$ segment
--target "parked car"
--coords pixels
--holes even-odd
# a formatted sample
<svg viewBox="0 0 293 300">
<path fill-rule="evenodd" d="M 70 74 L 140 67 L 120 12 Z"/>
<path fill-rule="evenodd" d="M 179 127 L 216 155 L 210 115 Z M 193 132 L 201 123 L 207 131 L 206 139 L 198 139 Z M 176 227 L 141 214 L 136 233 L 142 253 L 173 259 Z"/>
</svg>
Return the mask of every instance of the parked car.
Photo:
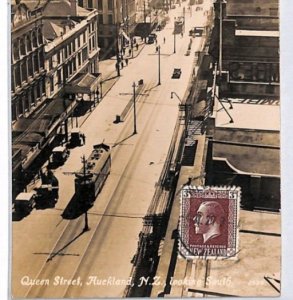
<svg viewBox="0 0 293 300">
<path fill-rule="evenodd" d="M 79 128 L 74 128 L 73 130 L 72 128 L 70 139 L 70 147 L 79 146 L 83 144 L 83 140 L 82 138 L 83 134 L 80 130 Z"/>
<path fill-rule="evenodd" d="M 16 199 L 14 201 L 14 206 L 15 212 L 26 213 L 30 212 L 33 208 L 35 206 L 36 194 L 38 194 L 34 191 L 32 192 L 23 192 L 17 195 Z"/>
<path fill-rule="evenodd" d="M 52 151 L 52 154 L 49 159 L 49 164 L 52 166 L 57 166 L 61 165 L 65 162 L 69 155 L 69 151 L 66 147 L 62 146 L 57 146 L 59 147 L 55 147 Z"/>
<path fill-rule="evenodd" d="M 181 68 L 174 68 L 173 74 L 172 75 L 172 79 L 179 79 L 181 76 L 181 72 L 182 74 Z"/>
</svg>

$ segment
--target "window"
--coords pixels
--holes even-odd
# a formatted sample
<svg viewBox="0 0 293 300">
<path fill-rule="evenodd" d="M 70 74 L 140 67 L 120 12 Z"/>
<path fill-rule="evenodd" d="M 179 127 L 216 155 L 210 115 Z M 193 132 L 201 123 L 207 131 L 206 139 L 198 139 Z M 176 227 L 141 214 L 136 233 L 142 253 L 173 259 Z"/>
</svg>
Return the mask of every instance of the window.
<svg viewBox="0 0 293 300">
<path fill-rule="evenodd" d="M 33 47 L 37 47 L 38 46 L 37 39 L 37 35 L 35 31 L 33 31 L 32 34 L 32 39 Z"/>
<path fill-rule="evenodd" d="M 43 36 L 40 28 L 38 31 L 38 41 L 39 45 L 43 44 Z"/>
<path fill-rule="evenodd" d="M 75 47 L 75 39 L 72 43 L 72 52 L 75 52 L 76 48 Z"/>
<path fill-rule="evenodd" d="M 21 66 L 21 74 L 22 82 L 25 81 L 27 81 L 27 72 L 26 63 L 22 63 Z"/>
<path fill-rule="evenodd" d="M 21 99 L 18 99 L 18 115 L 22 115 L 23 113 L 23 105 Z"/>
<path fill-rule="evenodd" d="M 34 66 L 34 73 L 39 71 L 39 67 L 38 56 L 36 55 L 33 56 Z"/>
<path fill-rule="evenodd" d="M 26 36 L 25 41 L 26 39 L 26 48 L 28 52 L 32 51 L 32 47 L 31 40 L 29 36 Z"/>
<path fill-rule="evenodd" d="M 31 77 L 33 76 L 33 59 L 31 55 L 28 59 L 28 76 L 32 76 Z"/>
<path fill-rule="evenodd" d="M 61 53 L 60 50 L 57 54 L 57 61 L 59 65 L 61 61 Z"/>
<path fill-rule="evenodd" d="M 103 15 L 101 14 L 98 15 L 98 20 L 99 24 L 103 24 Z"/>
<path fill-rule="evenodd" d="M 20 86 L 21 84 L 20 69 L 20 65 L 19 63 L 15 65 L 14 73 L 15 75 L 15 82 L 16 86 Z"/>
<path fill-rule="evenodd" d="M 26 55 L 26 52 L 25 43 L 24 39 L 20 39 L 20 49 L 21 55 Z"/>
<path fill-rule="evenodd" d="M 66 45 L 64 48 L 64 54 L 65 60 L 68 56 L 68 53 Z"/>
<path fill-rule="evenodd" d="M 16 111 L 16 105 L 14 104 L 13 103 L 11 111 L 12 115 L 12 121 L 15 121 L 16 119 L 16 114 L 17 116 Z"/>
<path fill-rule="evenodd" d="M 20 42 L 16 41 L 14 42 L 13 43 L 13 54 L 14 60 L 19 60 L 20 56 L 19 51 L 19 43 Z"/>
<path fill-rule="evenodd" d="M 93 0 L 88 0 L 88 8 L 93 8 Z"/>
<path fill-rule="evenodd" d="M 86 32 L 84 32 L 83 35 L 83 42 L 85 45 L 86 41 Z"/>
<path fill-rule="evenodd" d="M 59 86 L 62 82 L 62 76 L 61 69 L 57 71 L 57 84 L 59 84 Z"/>
<path fill-rule="evenodd" d="M 42 52 L 39 52 L 39 56 L 40 68 L 44 68 L 44 58 Z"/>
<path fill-rule="evenodd" d="M 80 46 L 80 36 L 78 36 L 77 41 L 78 49 Z"/>
<path fill-rule="evenodd" d="M 108 10 L 113 10 L 113 0 L 108 0 Z"/>
<path fill-rule="evenodd" d="M 98 0 L 98 10 L 103 10 L 103 0 Z"/>
<path fill-rule="evenodd" d="M 52 77 L 54 76 L 50 77 L 50 92 L 52 93 L 54 90 L 54 77 Z"/>
<path fill-rule="evenodd" d="M 84 7 L 83 6 L 83 0 L 78 0 L 78 6 Z"/>
<path fill-rule="evenodd" d="M 79 52 L 78 55 L 78 66 L 82 65 L 81 64 L 81 52 Z"/>
<path fill-rule="evenodd" d="M 108 16 L 108 24 L 113 24 L 113 16 L 114 15 L 110 14 Z"/>
<path fill-rule="evenodd" d="M 88 58 L 88 51 L 87 47 L 83 49 L 82 52 L 82 62 L 86 61 Z"/>
</svg>

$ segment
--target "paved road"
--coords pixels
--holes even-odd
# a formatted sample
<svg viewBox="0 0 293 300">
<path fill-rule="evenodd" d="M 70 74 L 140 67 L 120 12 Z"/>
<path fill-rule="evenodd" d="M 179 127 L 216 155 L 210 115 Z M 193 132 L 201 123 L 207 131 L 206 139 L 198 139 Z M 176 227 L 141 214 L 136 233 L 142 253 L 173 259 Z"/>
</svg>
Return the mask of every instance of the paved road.
<svg viewBox="0 0 293 300">
<path fill-rule="evenodd" d="M 72 150 L 70 157 L 64 166 L 57 169 L 55 173 L 60 183 L 60 198 L 54 209 L 35 210 L 26 218 L 19 222 L 13 222 L 13 297 L 45 298 L 50 297 L 118 297 L 122 295 L 132 267 L 131 260 L 136 250 L 139 233 L 142 227 L 142 219 L 151 200 L 167 154 L 178 112 L 178 101 L 170 98 L 171 91 L 175 91 L 183 99 L 192 72 L 194 55 L 185 56 L 190 38 L 186 35 L 182 38 L 177 35 L 176 54 L 173 54 L 173 24 L 169 23 L 164 30 L 158 33 L 158 41 L 161 46 L 161 85 L 157 86 L 158 78 L 158 57 L 155 51 L 155 45 L 147 45 L 137 59 L 131 60 L 128 66 L 122 70 L 121 77 L 101 103 L 81 126 L 86 135 L 86 145 Z M 64 175 L 65 171 L 76 171 L 81 167 L 80 158 L 83 154 L 89 155 L 92 145 L 102 141 L 112 146 L 112 167 L 111 172 L 101 193 L 96 200 L 94 206 L 89 212 L 90 231 L 82 233 L 84 223 L 83 216 L 73 220 L 64 220 L 60 216 L 74 194 L 73 177 Z M 138 134 L 133 135 L 133 116 L 131 110 L 124 123 L 114 124 L 116 114 L 121 113 L 131 97 L 128 93 L 132 93 L 132 82 L 143 78 L 145 85 L 137 99 L 137 126 Z M 170 79 L 174 67 L 182 68 L 182 75 L 180 79 Z M 191 53 L 198 51 L 201 46 L 201 38 L 194 38 Z M 103 285 L 97 281 L 86 284 L 91 279 L 109 279 L 110 285 Z M 21 281 L 25 276 L 44 281 L 34 282 Z M 182 7 L 172 11 L 171 19 L 181 13 Z M 186 30 L 195 20 L 186 17 Z M 76 282 L 64 282 L 75 278 Z M 120 280 L 121 285 L 117 281 L 112 285 L 113 280 Z M 163 37 L 167 39 L 163 44 Z"/>
</svg>

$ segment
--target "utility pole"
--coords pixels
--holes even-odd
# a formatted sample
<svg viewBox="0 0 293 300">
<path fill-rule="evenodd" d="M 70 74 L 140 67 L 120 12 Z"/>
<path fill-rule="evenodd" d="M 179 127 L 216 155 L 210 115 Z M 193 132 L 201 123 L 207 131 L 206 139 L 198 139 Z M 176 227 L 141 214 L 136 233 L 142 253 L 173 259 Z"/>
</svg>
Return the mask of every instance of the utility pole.
<svg viewBox="0 0 293 300">
<path fill-rule="evenodd" d="M 223 17 L 222 4 L 222 0 L 218 1 L 220 2 L 220 18 L 219 23 L 220 27 L 219 34 L 219 73 L 221 79 L 222 71 L 222 21 Z"/>
<path fill-rule="evenodd" d="M 145 0 L 143 2 L 144 16 L 144 23 L 146 23 L 146 9 Z"/>
<path fill-rule="evenodd" d="M 160 44 L 158 47 L 158 85 L 161 85 L 161 73 L 160 68 L 161 70 L 160 65 Z"/>
<path fill-rule="evenodd" d="M 134 129 L 133 134 L 137 134 L 136 121 L 136 97 L 135 88 L 136 86 L 134 81 L 132 86 L 133 88 L 133 103 L 134 119 Z"/>
<path fill-rule="evenodd" d="M 116 61 L 117 59 L 116 64 L 117 76 L 120 76 L 120 64 L 119 49 L 119 40 L 118 42 L 119 34 L 119 24 L 117 21 L 116 26 Z"/>
<path fill-rule="evenodd" d="M 175 24 L 176 24 L 174 20 L 174 55 L 176 52 L 176 34 L 175 30 L 176 28 Z"/>
<path fill-rule="evenodd" d="M 83 230 L 83 232 L 89 231 L 90 229 L 88 225 L 88 217 L 87 208 L 85 211 L 85 224 Z M 85 158 L 85 156 L 84 154 L 82 158 L 83 170 L 83 178 L 87 177 L 86 176 L 86 164 L 87 162 Z"/>
</svg>

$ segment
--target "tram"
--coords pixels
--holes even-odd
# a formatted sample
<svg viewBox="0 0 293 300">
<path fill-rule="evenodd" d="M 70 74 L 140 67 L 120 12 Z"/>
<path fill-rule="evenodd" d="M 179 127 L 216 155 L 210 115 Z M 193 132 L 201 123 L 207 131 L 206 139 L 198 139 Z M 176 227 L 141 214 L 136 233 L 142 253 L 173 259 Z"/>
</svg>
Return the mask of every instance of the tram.
<svg viewBox="0 0 293 300">
<path fill-rule="evenodd" d="M 93 145 L 93 150 L 90 155 L 87 159 L 83 161 L 83 168 L 77 173 L 75 173 L 75 193 L 78 200 L 85 204 L 92 205 L 100 191 L 101 191 L 106 180 L 110 172 L 111 166 L 111 154 L 110 147 L 104 143 Z"/>
</svg>

